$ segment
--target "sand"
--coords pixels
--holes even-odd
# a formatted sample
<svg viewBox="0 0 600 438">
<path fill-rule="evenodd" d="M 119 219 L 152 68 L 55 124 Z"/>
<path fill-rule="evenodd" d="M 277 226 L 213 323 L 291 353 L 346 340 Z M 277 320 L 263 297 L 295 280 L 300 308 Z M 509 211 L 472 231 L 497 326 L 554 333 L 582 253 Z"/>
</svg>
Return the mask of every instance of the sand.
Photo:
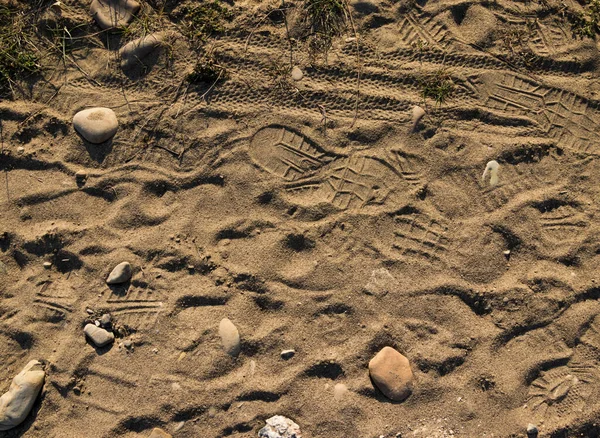
<svg viewBox="0 0 600 438">
<path fill-rule="evenodd" d="M 156 426 L 177 437 L 256 437 L 268 418 L 281 414 L 297 423 L 305 437 L 525 437 L 528 423 L 535 424 L 543 437 L 594 437 L 600 435 L 600 276 L 599 211 L 600 95 L 597 41 L 575 37 L 560 13 L 561 4 L 575 13 L 583 8 L 575 1 L 349 1 L 354 24 L 336 39 L 326 56 L 312 56 L 298 20 L 299 1 L 289 3 L 288 32 L 280 13 L 265 14 L 280 6 L 280 1 L 240 0 L 227 5 L 234 17 L 224 32 L 205 41 L 228 72 L 224 82 L 191 84 L 185 80 L 199 56 L 180 33 L 178 14 L 185 2 L 166 1 L 162 31 L 174 32 L 167 46 L 150 54 L 137 67 L 123 72 L 118 50 L 127 42 L 100 30 L 91 18 L 88 0 L 65 0 L 64 16 L 84 37 L 64 62 L 42 44 L 44 78 L 30 78 L 0 103 L 3 136 L 0 184 L 0 394 L 31 359 L 45 361 L 45 387 L 24 423 L 1 437 L 147 437 Z M 369 380 L 368 363 L 386 345 L 408 358 L 414 377 L 412 393 L 403 403 L 389 401 Z M 113 109 L 120 125 L 113 139 L 99 145 L 85 142 L 72 128 L 75 113 L 94 106 Z M 421 95 L 423 81 L 442 68 L 455 84 L 455 91 L 441 106 Z M 107 313 L 111 314 L 115 343 L 99 349 L 87 341 L 82 328 Z M 221 343 L 219 323 L 227 317 L 239 331 L 241 353 L 229 356 Z M 131 282 L 109 286 L 105 281 L 112 269 L 125 260 L 134 268 Z M 497 185 L 482 176 L 488 161 L 499 162 Z M 427 111 L 413 131 L 411 122 L 416 104 Z M 513 29 L 529 32 L 519 41 L 506 36 Z M 160 1 L 147 1 L 142 7 L 159 9 Z M 296 353 L 285 361 L 279 354 L 292 348 Z M 301 80 L 291 78 L 294 66 L 302 72 Z"/>
</svg>

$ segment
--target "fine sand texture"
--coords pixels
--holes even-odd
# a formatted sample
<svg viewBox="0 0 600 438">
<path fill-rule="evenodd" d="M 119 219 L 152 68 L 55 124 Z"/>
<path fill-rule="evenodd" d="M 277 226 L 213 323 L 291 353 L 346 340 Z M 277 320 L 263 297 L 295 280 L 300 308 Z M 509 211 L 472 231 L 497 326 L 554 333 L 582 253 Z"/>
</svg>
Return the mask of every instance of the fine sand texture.
<svg viewBox="0 0 600 438">
<path fill-rule="evenodd" d="M 29 48 L 37 54 L 40 72 L 15 80 L 0 100 L 0 395 L 30 360 L 40 360 L 46 372 L 44 386 L 25 422 L 0 437 L 78 438 L 147 437 L 157 426 L 175 437 L 256 437 L 269 417 L 282 415 L 296 422 L 305 438 L 359 438 L 526 437 L 528 423 L 536 426 L 542 438 L 600 437 L 600 56 L 596 37 L 575 34 L 572 22 L 591 8 L 587 1 L 343 0 L 342 26 L 327 42 L 308 28 L 302 1 L 240 0 L 219 3 L 225 10 L 223 24 L 202 36 L 190 34 L 189 10 L 202 1 L 128 1 L 127 22 L 117 29 L 102 29 L 93 18 L 88 0 L 15 2 L 36 26 Z M 411 395 L 401 402 L 388 399 L 370 380 L 368 364 L 383 347 L 392 347 L 408 359 L 414 378 Z M 96 107 L 111 108 L 119 122 L 116 135 L 102 144 L 89 143 L 72 126 L 76 112 Z M 109 313 L 114 341 L 99 349 L 87 338 L 83 329 Z M 107 285 L 108 274 L 121 262 L 131 263 L 131 280 Z M 485 167 L 495 160 L 497 182 Z"/>
</svg>

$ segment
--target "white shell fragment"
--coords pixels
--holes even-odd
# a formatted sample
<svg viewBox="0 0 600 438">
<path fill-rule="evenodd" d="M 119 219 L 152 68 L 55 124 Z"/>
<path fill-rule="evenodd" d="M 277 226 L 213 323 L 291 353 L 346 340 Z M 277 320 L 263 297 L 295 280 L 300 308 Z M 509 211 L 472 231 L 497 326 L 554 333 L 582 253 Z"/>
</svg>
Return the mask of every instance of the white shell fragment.
<svg viewBox="0 0 600 438">
<path fill-rule="evenodd" d="M 499 166 L 498 162 L 494 160 L 487 162 L 487 164 L 481 179 L 485 181 L 485 179 L 489 172 L 490 178 L 490 186 L 494 186 L 498 184 L 499 180 L 498 174 Z"/>
<path fill-rule="evenodd" d="M 258 438 L 302 438 L 299 426 L 290 419 L 280 415 L 276 415 L 266 420 L 266 426 L 261 429 L 258 434 Z"/>
<path fill-rule="evenodd" d="M 86 140 L 91 143 L 97 144 L 102 143 L 110 139 L 116 134 L 118 127 L 118 121 L 114 111 L 108 108 L 96 107 L 80 111 L 73 117 L 73 124 L 76 131 Z"/>
<path fill-rule="evenodd" d="M 14 377 L 8 391 L 0 397 L 0 431 L 8 430 L 15 427 L 23 422 L 31 410 L 35 401 L 43 386 L 45 377 L 45 373 L 40 362 L 36 360 L 31 360 L 18 375 Z"/>
<path fill-rule="evenodd" d="M 410 133 L 414 132 L 415 131 L 418 124 L 423 117 L 426 113 L 424 109 L 422 107 L 418 106 L 414 106 L 412 110 L 411 126 L 409 132 Z"/>
<path fill-rule="evenodd" d="M 227 317 L 221 320 L 219 327 L 219 332 L 221 339 L 223 347 L 226 353 L 233 357 L 235 357 L 239 355 L 241 348 L 239 331 L 236 327 Z"/>
</svg>

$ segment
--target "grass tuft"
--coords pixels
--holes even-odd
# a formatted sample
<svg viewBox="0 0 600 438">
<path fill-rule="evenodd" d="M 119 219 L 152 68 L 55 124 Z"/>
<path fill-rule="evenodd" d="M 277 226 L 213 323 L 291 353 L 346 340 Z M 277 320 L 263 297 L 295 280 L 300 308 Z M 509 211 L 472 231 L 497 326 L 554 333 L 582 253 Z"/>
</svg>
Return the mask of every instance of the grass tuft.
<svg viewBox="0 0 600 438">
<path fill-rule="evenodd" d="M 587 8 L 577 16 L 573 17 L 571 25 L 574 33 L 581 37 L 594 38 L 596 34 L 600 32 L 600 0 L 588 0 Z"/>
<path fill-rule="evenodd" d="M 310 43 L 311 48 L 315 51 L 326 53 L 331 46 L 334 37 L 340 35 L 347 25 L 348 17 L 348 12 L 344 0 L 304 0 L 302 7 L 305 22 L 311 30 L 312 36 Z"/>
<path fill-rule="evenodd" d="M 31 27 L 28 23 L 24 8 L 20 8 L 12 4 L 0 5 L 0 94 L 4 95 L 12 91 L 12 84 L 26 76 L 34 74 L 41 70 L 37 54 L 33 51 L 34 47 L 29 40 L 32 31 Z"/>
<path fill-rule="evenodd" d="M 206 40 L 206 38 L 225 31 L 225 22 L 233 19 L 233 13 L 218 0 L 212 0 L 195 5 L 186 7 L 184 11 L 185 33 L 189 40 L 194 43 L 200 43 Z"/>
<path fill-rule="evenodd" d="M 187 75 L 187 81 L 193 84 L 206 83 L 214 83 L 226 80 L 228 76 L 227 71 L 218 61 L 217 56 L 214 52 L 210 52 L 197 62 L 192 72 Z"/>
<path fill-rule="evenodd" d="M 444 67 L 420 81 L 421 92 L 423 99 L 432 98 L 436 103 L 436 105 L 442 105 L 450 98 L 454 91 L 455 85 L 448 71 Z"/>
</svg>

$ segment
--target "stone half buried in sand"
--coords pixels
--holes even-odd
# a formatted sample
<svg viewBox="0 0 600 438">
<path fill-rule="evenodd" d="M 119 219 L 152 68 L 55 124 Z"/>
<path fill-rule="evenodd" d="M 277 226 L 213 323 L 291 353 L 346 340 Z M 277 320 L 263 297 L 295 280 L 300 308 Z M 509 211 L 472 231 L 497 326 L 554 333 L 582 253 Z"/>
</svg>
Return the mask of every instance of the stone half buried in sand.
<svg viewBox="0 0 600 438">
<path fill-rule="evenodd" d="M 116 134 L 118 127 L 118 121 L 116 115 L 111 109 L 99 107 L 95 107 L 80 111 L 73 117 L 73 124 L 76 131 L 86 140 L 91 143 L 97 144 L 102 143 L 110 139 Z"/>
<path fill-rule="evenodd" d="M 121 284 L 126 282 L 130 280 L 132 276 L 132 268 L 129 262 L 121 262 L 112 270 L 107 279 L 106 283 L 111 285 L 116 284 Z"/>
<path fill-rule="evenodd" d="M 108 29 L 125 26 L 132 20 L 134 16 L 140 9 L 140 3 L 134 0 L 92 0 L 90 7 L 90 11 L 94 19 L 102 29 Z"/>
<path fill-rule="evenodd" d="M 149 438 L 172 438 L 172 436 L 161 429 L 159 428 L 154 428 L 149 436 Z"/>
<path fill-rule="evenodd" d="M 103 347 L 113 342 L 115 338 L 113 333 L 110 332 L 93 324 L 89 323 L 84 328 L 84 332 L 87 337 L 98 347 Z"/>
<path fill-rule="evenodd" d="M 124 69 L 128 69 L 141 62 L 140 61 L 162 45 L 168 34 L 167 32 L 157 32 L 137 39 L 128 43 L 119 50 L 119 53 L 121 57 L 121 67 Z"/>
<path fill-rule="evenodd" d="M 390 347 L 384 347 L 369 363 L 369 370 L 370 376 L 373 382 L 382 393 L 388 398 L 395 401 L 403 401 L 411 395 L 414 383 L 414 377 L 408 359 L 396 350 Z"/>
<path fill-rule="evenodd" d="M 226 353 L 233 357 L 237 357 L 241 351 L 241 347 L 239 331 L 236 327 L 227 317 L 221 320 L 219 327 L 219 332 L 222 342 L 223 347 Z"/>
<path fill-rule="evenodd" d="M 0 397 L 0 431 L 8 430 L 15 427 L 23 422 L 29 413 L 35 401 L 43 386 L 45 377 L 45 373 L 40 362 L 36 360 L 31 360 L 24 368 L 13 380 L 8 391 Z"/>
<path fill-rule="evenodd" d="M 261 438 L 302 438 L 300 429 L 298 425 L 290 419 L 280 415 L 276 415 L 266 420 L 266 426 L 259 430 L 258 437 Z"/>
<path fill-rule="evenodd" d="M 380 268 L 372 271 L 371 276 L 367 284 L 363 287 L 363 292 L 369 295 L 373 295 L 378 297 L 382 297 L 388 294 L 388 293 L 396 291 L 399 287 L 398 282 L 386 268 Z"/>
</svg>

